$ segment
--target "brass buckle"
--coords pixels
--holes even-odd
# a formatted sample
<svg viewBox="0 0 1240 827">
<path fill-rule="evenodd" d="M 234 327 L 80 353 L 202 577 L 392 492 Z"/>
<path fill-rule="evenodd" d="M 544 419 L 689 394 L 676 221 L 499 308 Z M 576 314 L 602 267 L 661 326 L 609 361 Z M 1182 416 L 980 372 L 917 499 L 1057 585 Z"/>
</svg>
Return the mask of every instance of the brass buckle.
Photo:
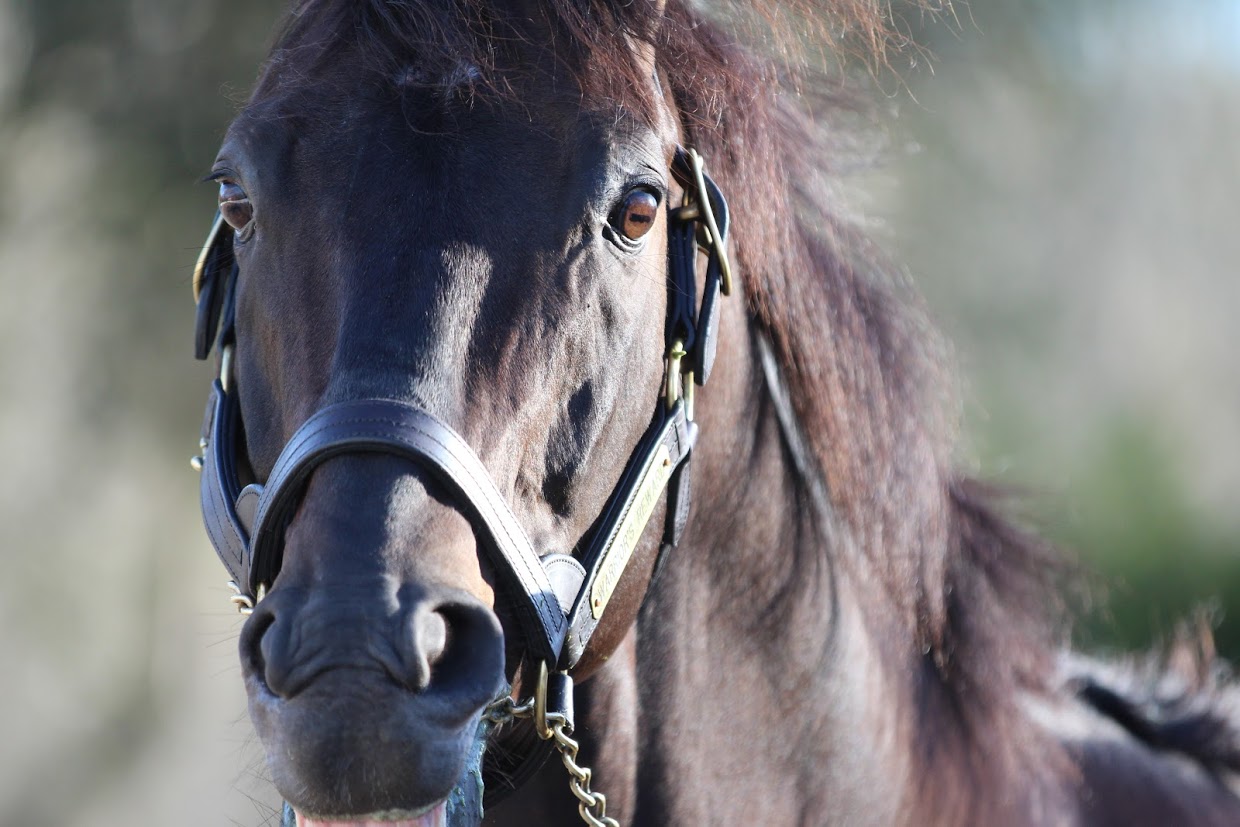
<svg viewBox="0 0 1240 827">
<path fill-rule="evenodd" d="M 684 218 L 701 219 L 706 223 L 709 250 L 718 258 L 721 280 L 720 289 L 724 296 L 730 295 L 732 288 L 732 276 L 725 243 L 718 229 L 705 180 L 703 157 L 694 149 L 689 147 L 686 151 L 693 174 L 696 188 L 696 208 L 682 213 Z"/>
<path fill-rule="evenodd" d="M 665 394 L 667 410 L 671 411 L 679 400 L 684 399 L 686 417 L 689 421 L 693 421 L 694 383 L 694 371 L 681 372 L 684 357 L 688 355 L 684 348 L 683 340 L 675 339 L 667 355 L 667 369 L 665 377 Z"/>
<path fill-rule="evenodd" d="M 665 378 L 665 391 L 666 403 L 668 410 L 672 409 L 677 401 L 681 398 L 683 387 L 681 372 L 682 359 L 687 355 L 682 339 L 675 339 L 672 344 L 667 354 L 667 368 Z"/>
</svg>

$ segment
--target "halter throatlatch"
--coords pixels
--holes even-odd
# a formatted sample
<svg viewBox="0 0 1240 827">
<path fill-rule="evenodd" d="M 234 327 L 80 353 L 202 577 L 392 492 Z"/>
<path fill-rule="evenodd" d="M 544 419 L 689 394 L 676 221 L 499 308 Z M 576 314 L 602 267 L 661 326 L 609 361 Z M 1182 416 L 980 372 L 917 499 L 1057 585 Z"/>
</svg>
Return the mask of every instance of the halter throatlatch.
<svg viewBox="0 0 1240 827">
<path fill-rule="evenodd" d="M 286 444 L 266 482 L 243 485 L 241 469 L 245 467 L 240 409 L 233 383 L 234 313 L 238 268 L 232 250 L 233 234 L 218 215 L 198 261 L 193 282 L 196 305 L 195 355 L 199 360 L 219 351 L 219 372 L 212 385 L 202 429 L 202 455 L 192 461 L 201 472 L 201 502 L 206 531 L 232 580 L 233 600 L 243 612 L 251 610 L 280 572 L 285 531 L 311 473 L 323 462 L 341 454 L 380 453 L 407 458 L 433 475 L 449 491 L 451 501 L 479 530 L 479 544 L 496 568 L 500 588 L 515 608 L 528 654 L 565 677 L 580 660 L 665 489 L 668 493 L 667 516 L 656 569 L 679 541 L 688 519 L 690 502 L 689 459 L 699 431 L 693 420 L 694 387 L 707 381 L 715 359 L 719 296 L 731 293 L 732 279 L 726 247 L 729 216 L 726 202 L 695 150 L 677 148 L 671 171 L 686 193 L 684 204 L 668 210 L 669 282 L 664 391 L 648 429 L 631 457 L 592 537 L 579 558 L 537 552 L 472 448 L 449 425 L 415 404 L 393 399 L 360 399 L 327 406 L 310 417 Z M 697 302 L 697 257 L 699 249 L 708 255 L 700 309 Z M 542 715 L 544 721 L 560 715 L 571 732 L 571 714 L 552 709 Z"/>
</svg>

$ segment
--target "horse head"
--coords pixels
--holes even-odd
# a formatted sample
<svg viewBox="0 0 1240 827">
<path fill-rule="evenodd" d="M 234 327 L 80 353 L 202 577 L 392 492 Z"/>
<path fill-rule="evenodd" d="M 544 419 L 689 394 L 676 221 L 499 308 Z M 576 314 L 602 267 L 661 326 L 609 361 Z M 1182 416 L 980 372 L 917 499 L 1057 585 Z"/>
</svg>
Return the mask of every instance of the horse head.
<svg viewBox="0 0 1240 827">
<path fill-rule="evenodd" d="M 564 33 L 519 17 L 504 23 L 512 36 L 479 67 L 460 51 L 419 50 L 397 29 L 366 45 L 340 34 L 340 21 L 309 10 L 286 31 L 249 102 L 229 128 L 209 178 L 218 184 L 220 217 L 199 266 L 199 356 L 218 345 L 222 366 L 204 430 L 204 505 L 209 529 L 250 610 L 239 644 L 250 708 L 278 789 L 304 818 L 436 817 L 465 769 L 482 710 L 540 664 L 586 676 L 616 648 L 639 607 L 660 543 L 636 539 L 691 444 L 692 353 L 705 352 L 707 319 L 697 337 L 697 237 L 715 235 L 711 308 L 719 293 L 724 246 L 713 212 L 727 209 L 694 155 L 678 148 L 678 124 L 659 84 L 649 47 L 631 43 L 627 67 L 642 107 L 583 106 L 582 72 L 565 70 Z M 668 278 L 670 236 L 680 238 L 685 278 Z M 635 500 L 643 522 L 625 522 Z"/>
</svg>

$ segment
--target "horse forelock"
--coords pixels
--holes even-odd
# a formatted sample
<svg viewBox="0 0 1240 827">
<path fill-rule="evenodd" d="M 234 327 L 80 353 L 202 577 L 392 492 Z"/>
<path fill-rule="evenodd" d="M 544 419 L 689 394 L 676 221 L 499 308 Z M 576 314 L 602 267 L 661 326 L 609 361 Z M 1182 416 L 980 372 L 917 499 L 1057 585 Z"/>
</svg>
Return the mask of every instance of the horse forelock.
<svg viewBox="0 0 1240 827">
<path fill-rule="evenodd" d="M 555 35 L 548 58 L 576 79 L 585 105 L 618 104 L 647 117 L 652 113 L 648 67 L 633 46 L 646 43 L 658 49 L 692 34 L 707 18 L 725 20 L 736 38 L 760 46 L 787 71 L 847 55 L 860 56 L 872 66 L 884 65 L 890 52 L 914 48 L 887 0 L 759 0 L 697 4 L 676 0 L 535 0 L 517 4 L 483 0 L 295 0 L 263 73 L 280 77 L 277 84 L 258 83 L 257 93 L 294 89 L 310 77 L 306 65 L 347 47 L 358 50 L 372 65 L 402 85 L 513 96 L 511 66 L 505 65 L 503 55 L 515 45 L 543 39 L 548 30 Z M 950 11 L 950 0 L 915 0 L 910 9 L 922 6 L 934 12 Z M 733 73 L 730 65 L 711 67 L 716 76 Z"/>
<path fill-rule="evenodd" d="M 648 68 L 634 58 L 633 42 L 650 42 L 660 19 L 653 2 L 569 2 L 562 0 L 524 5 L 482 0 L 461 0 L 447 4 L 430 0 L 301 0 L 295 3 L 256 89 L 256 98 L 292 93 L 304 84 L 321 84 L 323 79 L 307 69 L 347 49 L 395 89 L 478 96 L 519 103 L 529 85 L 524 81 L 561 75 L 576 81 L 578 98 L 585 105 L 619 104 L 649 116 L 651 108 Z"/>
</svg>

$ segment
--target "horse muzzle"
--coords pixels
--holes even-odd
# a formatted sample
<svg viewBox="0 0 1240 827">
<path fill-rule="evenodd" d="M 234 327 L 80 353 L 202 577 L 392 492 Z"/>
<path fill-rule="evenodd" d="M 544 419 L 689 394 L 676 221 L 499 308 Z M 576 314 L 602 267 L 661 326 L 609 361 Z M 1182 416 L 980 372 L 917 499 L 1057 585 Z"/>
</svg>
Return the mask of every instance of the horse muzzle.
<svg viewBox="0 0 1240 827">
<path fill-rule="evenodd" d="M 307 824 L 355 823 L 360 816 L 383 813 L 390 822 L 395 811 L 418 814 L 412 824 L 432 824 L 425 812 L 448 796 L 462 775 L 483 707 L 503 689 L 503 637 L 494 613 L 461 593 L 405 590 L 394 612 L 360 609 L 356 601 L 318 594 L 303 602 L 298 589 L 276 589 L 248 619 L 240 641 L 251 718 L 265 747 L 275 786 L 298 812 L 316 817 Z"/>
<path fill-rule="evenodd" d="M 252 719 L 264 745 L 276 787 L 309 824 L 357 823 L 360 817 L 383 813 L 385 822 L 425 824 L 462 776 L 483 708 L 505 687 L 504 635 L 499 619 L 475 588 L 461 588 L 478 577 L 476 550 L 468 523 L 452 510 L 429 503 L 420 511 L 437 514 L 416 530 L 396 533 L 380 513 L 339 504 L 359 502 L 349 489 L 360 479 L 387 478 L 389 492 L 421 489 L 402 461 L 379 457 L 337 459 L 316 475 L 287 534 L 289 562 L 275 588 L 259 603 L 241 631 L 240 651 Z M 423 535 L 440 538 L 435 548 L 408 548 L 392 536 Z M 473 575 L 455 571 L 472 565 Z"/>
</svg>

